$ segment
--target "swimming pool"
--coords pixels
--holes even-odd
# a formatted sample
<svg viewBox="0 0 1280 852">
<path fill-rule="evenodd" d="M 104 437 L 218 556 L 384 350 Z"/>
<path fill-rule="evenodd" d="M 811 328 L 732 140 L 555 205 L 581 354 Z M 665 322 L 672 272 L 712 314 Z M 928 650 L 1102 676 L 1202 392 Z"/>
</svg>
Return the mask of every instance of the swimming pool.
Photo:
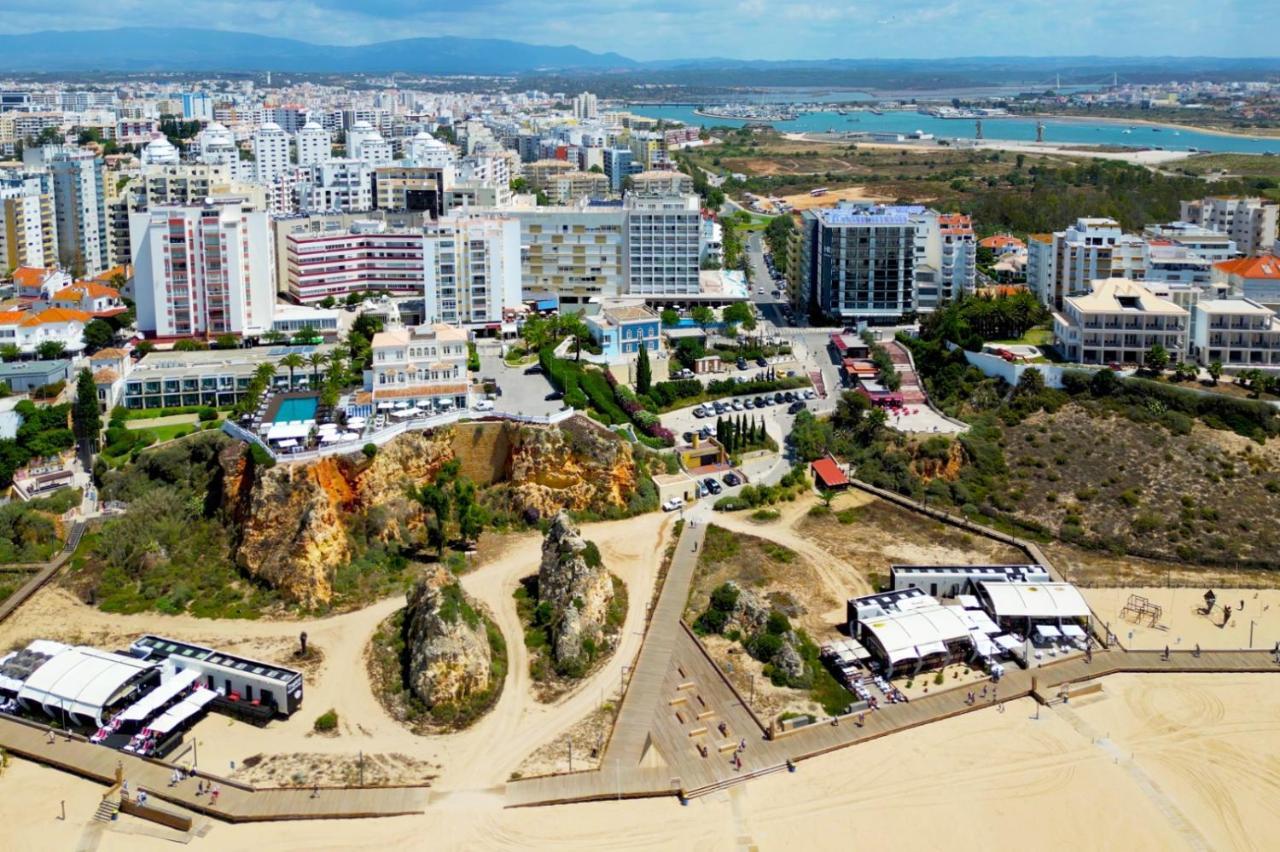
<svg viewBox="0 0 1280 852">
<path fill-rule="evenodd" d="M 305 421 L 314 418 L 318 405 L 318 397 L 314 396 L 290 397 L 282 400 L 273 418 L 273 422 Z"/>
</svg>

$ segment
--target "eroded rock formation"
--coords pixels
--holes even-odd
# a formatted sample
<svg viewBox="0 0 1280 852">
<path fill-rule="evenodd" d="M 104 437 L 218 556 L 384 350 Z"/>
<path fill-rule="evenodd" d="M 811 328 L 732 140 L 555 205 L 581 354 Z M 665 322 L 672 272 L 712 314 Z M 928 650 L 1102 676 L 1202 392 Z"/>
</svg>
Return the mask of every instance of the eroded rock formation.
<svg viewBox="0 0 1280 852">
<path fill-rule="evenodd" d="M 245 444 L 235 444 L 222 454 L 223 503 L 236 526 L 235 559 L 248 574 L 279 589 L 287 599 L 313 607 L 331 603 L 333 573 L 353 557 L 348 528 L 358 520 L 362 535 L 385 542 L 413 543 L 423 522 L 422 508 L 408 496 L 410 489 L 431 482 L 445 464 L 456 457 L 467 474 L 481 486 L 489 486 L 482 498 L 518 515 L 530 510 L 547 517 L 563 509 L 602 511 L 624 507 L 637 485 L 637 472 L 628 443 L 580 417 L 554 428 L 500 422 L 472 424 L 429 432 L 409 432 L 384 445 L 371 460 L 360 453 L 268 468 L 254 464 Z"/>
<path fill-rule="evenodd" d="M 408 607 L 405 614 L 405 635 L 408 652 L 408 687 L 428 706 L 457 703 L 490 687 L 492 655 L 484 621 L 475 610 L 457 582 L 447 571 L 440 570 L 418 582 L 408 594 Z"/>
<path fill-rule="evenodd" d="M 567 513 L 562 511 L 555 516 L 544 540 L 538 578 L 538 602 L 551 604 L 552 649 L 557 671 L 570 676 L 580 676 L 610 640 L 605 631 L 609 608 L 614 596 L 612 579 L 602 563 L 596 545 L 583 539 Z"/>
</svg>

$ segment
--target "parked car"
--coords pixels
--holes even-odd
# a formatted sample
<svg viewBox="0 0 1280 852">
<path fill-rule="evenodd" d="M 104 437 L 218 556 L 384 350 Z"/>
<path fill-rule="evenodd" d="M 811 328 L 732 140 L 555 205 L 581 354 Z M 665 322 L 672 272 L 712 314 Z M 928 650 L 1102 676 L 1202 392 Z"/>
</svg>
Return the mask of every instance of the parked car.
<svg viewBox="0 0 1280 852">
<path fill-rule="evenodd" d="M 791 402 L 795 400 L 795 395 L 793 391 L 786 391 L 783 395 L 783 400 L 787 402 Z"/>
<path fill-rule="evenodd" d="M 743 407 L 748 410 L 753 409 L 757 406 L 753 398 L 747 398 L 743 403 Z"/>
<path fill-rule="evenodd" d="M 806 408 L 805 404 L 801 401 L 795 401 L 788 409 L 788 414 L 794 415 Z"/>
<path fill-rule="evenodd" d="M 564 392 L 560 390 L 556 389 L 547 394 L 544 398 L 548 401 L 556 401 L 564 399 Z"/>
<path fill-rule="evenodd" d="M 687 431 L 682 434 L 682 439 L 687 443 L 692 443 L 694 435 L 694 433 L 690 431 Z"/>
<path fill-rule="evenodd" d="M 768 361 L 763 357 L 758 357 L 756 360 L 756 365 L 762 368 L 766 368 L 768 365 Z"/>
<path fill-rule="evenodd" d="M 812 389 L 804 391 L 803 398 L 807 400 L 811 400 L 816 398 L 816 392 Z"/>
<path fill-rule="evenodd" d="M 745 358 L 739 357 L 737 360 L 736 365 L 739 370 L 744 370 L 748 369 L 748 364 Z"/>
<path fill-rule="evenodd" d="M 734 399 L 731 405 L 732 409 L 736 411 L 743 411 L 743 402 L 739 399 Z"/>
<path fill-rule="evenodd" d="M 678 497 L 673 497 L 662 503 L 662 510 L 665 512 L 675 511 L 680 509 L 684 502 Z"/>
<path fill-rule="evenodd" d="M 692 413 L 695 417 L 699 418 L 703 418 L 708 416 L 708 411 L 703 406 L 699 406 L 694 409 Z"/>
<path fill-rule="evenodd" d="M 486 400 L 480 400 L 472 406 L 473 410 L 478 411 L 491 411 L 495 408 L 493 402 Z"/>
<path fill-rule="evenodd" d="M 738 485 L 741 481 L 739 477 L 733 472 L 729 472 L 723 477 L 723 481 L 726 486 L 733 487 Z"/>
<path fill-rule="evenodd" d="M 541 366 L 537 364 L 533 364 L 528 367 L 523 371 L 525 375 L 534 375 L 541 374 L 542 370 Z"/>
<path fill-rule="evenodd" d="M 782 392 L 776 392 L 773 396 L 774 404 L 780 404 L 784 401 L 784 397 Z"/>
<path fill-rule="evenodd" d="M 711 428 L 705 426 L 698 430 L 698 435 L 704 440 L 709 438 L 714 434 Z"/>
<path fill-rule="evenodd" d="M 721 484 L 711 477 L 709 477 L 702 481 L 703 485 L 712 495 L 721 493 L 722 489 Z"/>
</svg>

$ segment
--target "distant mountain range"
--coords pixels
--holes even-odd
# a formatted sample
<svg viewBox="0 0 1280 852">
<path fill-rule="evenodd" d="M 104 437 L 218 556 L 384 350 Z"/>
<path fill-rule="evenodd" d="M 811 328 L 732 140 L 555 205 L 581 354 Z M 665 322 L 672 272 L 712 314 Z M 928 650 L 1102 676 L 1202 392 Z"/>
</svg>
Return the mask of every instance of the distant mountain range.
<svg viewBox="0 0 1280 852">
<path fill-rule="evenodd" d="M 422 37 L 354 46 L 319 45 L 292 39 L 208 29 L 141 27 L 86 31 L 54 31 L 0 36 L 0 73 L 199 72 L 402 73 L 436 75 L 564 75 L 588 76 L 644 74 L 653 80 L 708 85 L 840 85 L 860 82 L 869 86 L 937 87 L 947 85 L 1055 79 L 1097 82 L 1117 71 L 1122 82 L 1144 82 L 1157 79 L 1239 79 L 1244 75 L 1274 76 L 1280 72 L 1280 60 L 1273 58 L 1155 57 L 972 57 L 924 59 L 859 59 L 743 60 L 711 57 L 640 62 L 616 53 L 597 53 L 573 46 L 542 46 L 507 40 L 448 37 Z"/>
<path fill-rule="evenodd" d="M 416 38 L 354 46 L 317 45 L 297 40 L 217 30 L 139 27 L 88 31 L 49 31 L 16 35 L 0 35 L 0 71 L 34 73 L 106 71 L 234 72 L 273 71 L 324 73 L 387 73 L 504 75 L 543 71 L 628 69 L 637 66 L 635 61 L 614 53 L 595 53 L 572 46 L 544 46 L 504 40 L 445 37 Z"/>
</svg>

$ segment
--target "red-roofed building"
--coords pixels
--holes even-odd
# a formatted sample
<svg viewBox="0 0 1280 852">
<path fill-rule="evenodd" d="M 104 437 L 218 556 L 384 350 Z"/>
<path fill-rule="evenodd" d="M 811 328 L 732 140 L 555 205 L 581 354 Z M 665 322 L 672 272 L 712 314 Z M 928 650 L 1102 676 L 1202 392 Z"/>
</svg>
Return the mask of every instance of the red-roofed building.
<svg viewBox="0 0 1280 852">
<path fill-rule="evenodd" d="M 92 319 L 92 315 L 82 311 L 59 307 L 52 307 L 39 311 L 12 311 L 0 312 L 0 346 L 15 345 L 24 354 L 34 354 L 41 344 L 50 341 L 62 342 L 65 352 L 71 354 L 79 353 L 84 349 L 83 334 L 85 324 Z"/>
<path fill-rule="evenodd" d="M 846 476 L 834 459 L 829 457 L 816 460 L 810 465 L 818 487 L 829 490 L 836 490 L 848 487 L 850 483 Z"/>
<path fill-rule="evenodd" d="M 123 313 L 126 309 L 118 290 L 96 281 L 78 281 L 55 293 L 49 301 L 53 306 L 70 308 L 88 313 L 95 317 L 105 317 Z"/>
<path fill-rule="evenodd" d="M 49 300 L 53 295 L 72 283 L 71 275 L 59 269 L 49 269 L 42 267 L 18 267 L 13 274 L 17 297 L 27 300 Z"/>
<path fill-rule="evenodd" d="M 1218 284 L 1225 284 L 1229 289 L 1231 295 L 1239 296 L 1269 306 L 1280 305 L 1280 257 L 1273 256 L 1241 257 L 1240 258 L 1216 263 L 1213 268 L 1213 283 Z"/>
<path fill-rule="evenodd" d="M 1023 241 L 1009 234 L 999 234 L 982 239 L 977 243 L 980 248 L 991 249 L 997 256 L 1023 250 L 1027 247 Z"/>
</svg>

